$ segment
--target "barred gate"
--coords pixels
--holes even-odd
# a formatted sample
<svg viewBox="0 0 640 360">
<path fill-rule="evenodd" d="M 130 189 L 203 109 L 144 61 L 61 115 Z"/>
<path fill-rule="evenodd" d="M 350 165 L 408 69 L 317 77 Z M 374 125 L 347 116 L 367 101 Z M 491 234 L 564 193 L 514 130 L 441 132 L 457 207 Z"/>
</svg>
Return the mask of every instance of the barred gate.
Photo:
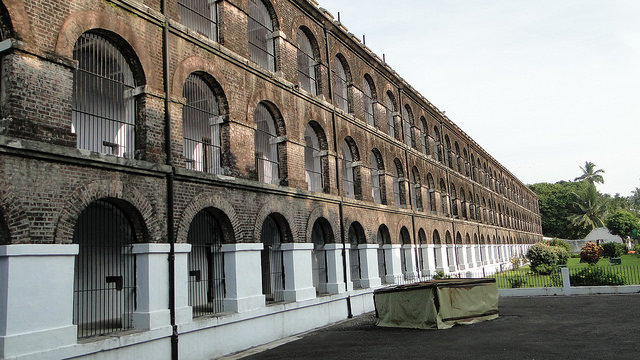
<svg viewBox="0 0 640 360">
<path fill-rule="evenodd" d="M 325 243 L 325 233 L 319 221 L 316 221 L 313 227 L 311 236 L 314 247 L 312 257 L 312 265 L 313 285 L 316 289 L 317 294 L 327 293 L 327 284 L 328 280 L 326 262 L 326 252 L 324 247 Z"/>
<path fill-rule="evenodd" d="M 73 242 L 79 245 L 79 252 L 75 263 L 74 280 L 74 300 L 73 323 L 77 325 L 79 338 L 101 335 L 124 330 L 132 327 L 131 316 L 136 307 L 135 257 L 132 253 L 132 245 L 134 241 L 134 230 L 128 218 L 122 210 L 108 201 L 99 200 L 90 204 L 80 215 L 74 231 Z"/>
<path fill-rule="evenodd" d="M 212 214 L 206 210 L 201 210 L 194 218 L 189 229 L 187 240 L 192 246 L 191 252 L 188 259 L 189 263 L 189 304 L 193 310 L 193 316 L 197 317 L 224 312 L 225 283 L 224 268 L 224 257 L 221 251 L 222 239 L 222 232 L 218 222 Z"/>
<path fill-rule="evenodd" d="M 270 216 L 265 219 L 262 228 L 261 237 L 261 241 L 264 245 L 261 255 L 262 275 L 262 286 L 265 297 L 267 303 L 274 303 L 284 301 L 284 273 L 283 256 L 281 248 L 281 235 L 275 220 Z"/>
</svg>

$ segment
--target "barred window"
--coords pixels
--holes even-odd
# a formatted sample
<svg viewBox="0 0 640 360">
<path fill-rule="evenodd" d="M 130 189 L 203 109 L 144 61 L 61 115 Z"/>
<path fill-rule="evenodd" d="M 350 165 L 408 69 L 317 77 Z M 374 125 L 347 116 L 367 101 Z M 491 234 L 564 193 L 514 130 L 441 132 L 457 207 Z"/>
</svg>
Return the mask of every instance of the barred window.
<svg viewBox="0 0 640 360">
<path fill-rule="evenodd" d="M 412 257 L 411 247 L 405 245 L 411 245 L 411 241 L 409 233 L 406 227 L 402 227 L 400 234 L 400 243 L 403 245 L 400 252 L 401 258 L 401 267 L 404 280 L 410 280 L 409 273 L 414 270 L 411 265 L 411 261 Z"/>
<path fill-rule="evenodd" d="M 325 230 L 322 225 L 320 220 L 317 220 L 313 225 L 311 237 L 314 247 L 312 254 L 312 271 L 313 285 L 316 289 L 316 294 L 322 294 L 327 292 L 327 284 L 328 280 L 327 273 L 327 262 L 325 248 Z"/>
<path fill-rule="evenodd" d="M 261 232 L 261 241 L 264 247 L 261 253 L 262 285 L 262 290 L 267 303 L 284 302 L 284 276 L 283 253 L 281 247 L 281 233 L 275 220 L 272 216 L 268 216 L 264 221 Z"/>
<path fill-rule="evenodd" d="M 363 288 L 361 280 L 362 276 L 360 256 L 360 250 L 358 247 L 359 244 L 365 244 L 365 238 L 364 231 L 359 223 L 355 222 L 349 227 L 348 236 L 350 247 L 349 255 L 350 257 L 351 278 L 354 288 Z"/>
<path fill-rule="evenodd" d="M 305 178 L 308 187 L 307 190 L 317 192 L 321 192 L 323 189 L 322 162 L 322 153 L 320 147 L 319 139 L 317 134 L 310 123 L 306 125 L 305 132 Z"/>
<path fill-rule="evenodd" d="M 405 195 L 404 174 L 402 170 L 402 164 L 397 158 L 394 162 L 393 173 L 393 187 L 394 199 L 396 206 L 401 207 L 405 207 L 406 203 Z"/>
<path fill-rule="evenodd" d="M 375 126 L 375 93 L 374 95 L 375 89 L 373 82 L 367 74 L 363 79 L 363 95 L 364 115 L 366 123 L 370 125 Z"/>
<path fill-rule="evenodd" d="M 133 158 L 135 153 L 135 100 L 133 94 L 135 83 L 132 70 L 124 56 L 110 40 L 94 33 L 83 33 L 74 45 L 73 58 L 78 61 L 78 66 L 74 73 L 73 87 L 72 132 L 77 135 L 77 148 L 122 157 Z"/>
<path fill-rule="evenodd" d="M 403 122 L 405 142 L 408 147 L 415 147 L 415 142 L 413 138 L 412 130 L 413 122 L 413 115 L 411 110 L 407 104 L 403 110 Z"/>
<path fill-rule="evenodd" d="M 435 187 L 435 183 L 433 178 L 430 172 L 427 176 L 427 181 L 429 196 L 429 207 L 430 211 L 434 213 L 437 211 Z"/>
<path fill-rule="evenodd" d="M 312 43 L 312 36 L 306 32 L 302 27 L 297 30 L 297 37 L 298 47 L 297 52 L 298 74 L 298 80 L 302 89 L 309 92 L 313 95 L 317 95 L 317 91 L 316 68 L 318 61 L 315 56 L 315 52 L 317 51 L 317 46 L 315 46 L 315 38 Z"/>
<path fill-rule="evenodd" d="M 207 0 L 178 0 L 178 13 L 182 24 L 212 40 L 217 41 L 217 13 L 216 9 L 217 5 L 217 1 Z"/>
<path fill-rule="evenodd" d="M 183 109 L 183 153 L 186 163 L 186 168 L 215 174 L 221 173 L 221 139 L 220 132 L 222 120 L 219 110 L 219 105 L 214 93 L 202 77 L 192 74 L 187 77 L 182 96 L 186 98 L 186 103 Z"/>
<path fill-rule="evenodd" d="M 392 97 L 388 91 L 385 95 L 385 107 L 386 119 L 389 130 L 389 135 L 395 138 L 396 134 L 395 129 L 395 125 L 394 114 L 396 111 L 395 103 Z"/>
<path fill-rule="evenodd" d="M 135 257 L 132 252 L 135 231 L 130 220 L 120 208 L 105 200 L 99 200 L 91 203 L 79 216 L 73 233 L 73 243 L 78 244 L 79 250 L 75 264 L 74 285 L 73 324 L 77 325 L 78 337 L 83 338 L 125 330 L 132 327 L 131 317 L 135 309 L 136 290 Z"/>
<path fill-rule="evenodd" d="M 441 208 L 442 214 L 446 216 L 449 215 L 448 197 L 448 193 L 446 185 L 442 179 L 440 181 L 440 190 L 441 204 Z"/>
<path fill-rule="evenodd" d="M 372 196 L 375 204 L 382 204 L 382 193 L 381 184 L 383 179 L 384 173 L 384 169 L 378 161 L 378 157 L 376 153 L 372 151 L 370 158 L 371 185 L 372 189 Z"/>
<path fill-rule="evenodd" d="M 378 249 L 377 250 L 378 270 L 379 276 L 381 279 L 382 283 L 386 283 L 386 277 L 387 273 L 386 260 L 384 245 L 390 243 L 390 239 L 389 232 L 385 225 L 380 225 L 378 229 L 377 236 Z"/>
<path fill-rule="evenodd" d="M 434 153 L 436 156 L 436 160 L 442 163 L 444 162 L 444 157 L 443 157 L 441 140 L 440 133 L 437 127 L 434 127 Z"/>
<path fill-rule="evenodd" d="M 275 43 L 273 37 L 274 28 L 272 19 L 267 7 L 263 1 L 259 0 L 249 0 L 248 27 L 248 42 L 250 59 L 260 66 L 270 71 L 275 71 Z"/>
<path fill-rule="evenodd" d="M 421 188 L 420 175 L 417 167 L 413 167 L 411 174 L 411 181 L 410 185 L 411 197 L 414 210 L 418 211 L 422 211 L 423 204 L 422 203 L 422 193 Z"/>
<path fill-rule="evenodd" d="M 354 173 L 353 154 L 349 145 L 346 140 L 343 140 L 342 145 L 342 155 L 343 159 L 342 163 L 343 179 L 343 192 L 345 197 L 353 199 L 355 198 L 354 181 Z"/>
<path fill-rule="evenodd" d="M 275 119 L 267 107 L 263 103 L 259 103 L 254 113 L 254 122 L 256 123 L 255 142 L 255 149 L 256 167 L 258 175 L 258 181 L 270 184 L 279 184 L 279 157 Z"/>
<path fill-rule="evenodd" d="M 334 102 L 337 107 L 345 112 L 349 112 L 348 85 L 348 80 L 347 73 L 345 67 L 342 62 L 338 56 L 334 57 L 334 66 L 333 70 L 334 74 Z"/>
<path fill-rule="evenodd" d="M 423 154 L 428 155 L 429 155 L 428 133 L 428 128 L 427 123 L 424 117 L 421 117 L 420 122 L 420 129 L 421 149 Z"/>
<path fill-rule="evenodd" d="M 220 225 L 216 218 L 207 210 L 201 210 L 194 218 L 188 231 L 187 240 L 192 246 L 188 259 L 189 279 L 189 304 L 193 310 L 193 316 L 195 317 L 224 312 L 225 287 L 224 266 L 224 258 L 221 250 L 222 242 L 222 233 Z"/>
<path fill-rule="evenodd" d="M 439 234 L 437 230 L 434 230 L 432 237 L 432 239 L 434 246 L 433 250 L 434 252 L 434 266 L 437 270 L 439 267 L 443 267 L 444 263 L 443 265 L 442 253 L 440 248 L 441 244 L 441 240 Z"/>
</svg>

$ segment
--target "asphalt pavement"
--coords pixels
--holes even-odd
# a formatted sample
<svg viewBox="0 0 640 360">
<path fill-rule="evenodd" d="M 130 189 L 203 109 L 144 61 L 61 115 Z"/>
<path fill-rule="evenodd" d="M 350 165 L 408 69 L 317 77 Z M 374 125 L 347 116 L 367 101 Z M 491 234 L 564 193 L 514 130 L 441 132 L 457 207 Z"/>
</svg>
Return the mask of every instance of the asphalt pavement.
<svg viewBox="0 0 640 360">
<path fill-rule="evenodd" d="M 499 301 L 499 318 L 471 325 L 462 325 L 444 330 L 423 330 L 377 327 L 375 313 L 370 313 L 294 337 L 239 353 L 226 359 L 351 359 L 590 359 L 640 359 L 640 294 L 622 295 L 557 296 L 537 297 L 501 297 Z"/>
</svg>

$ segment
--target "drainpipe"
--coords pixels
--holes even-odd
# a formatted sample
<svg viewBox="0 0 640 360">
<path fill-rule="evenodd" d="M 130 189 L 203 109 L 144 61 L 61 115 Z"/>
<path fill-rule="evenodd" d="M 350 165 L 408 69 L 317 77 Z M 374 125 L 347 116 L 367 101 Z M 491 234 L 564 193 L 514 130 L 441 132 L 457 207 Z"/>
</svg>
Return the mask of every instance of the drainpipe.
<svg viewBox="0 0 640 360">
<path fill-rule="evenodd" d="M 165 141 L 166 164 L 171 166 L 171 170 L 167 175 L 166 181 L 167 201 L 167 235 L 170 245 L 170 250 L 168 259 L 169 263 L 169 300 L 170 320 L 172 328 L 171 343 L 171 360 L 178 360 L 179 356 L 178 345 L 178 328 L 176 324 L 175 293 L 175 252 L 174 207 L 174 174 L 172 160 L 172 144 L 171 140 L 172 124 L 170 112 L 170 67 L 169 62 L 170 58 L 169 45 L 169 27 L 167 9 L 167 0 L 162 0 L 161 5 L 161 12 L 165 16 L 163 26 L 162 42 L 163 50 L 163 89 L 165 97 L 164 101 Z"/>
<path fill-rule="evenodd" d="M 353 318 L 350 293 L 348 292 L 347 281 L 347 267 L 345 241 L 345 236 L 343 208 L 342 196 L 338 205 L 339 208 L 340 233 L 342 248 L 342 257 L 343 277 L 347 296 L 346 300 L 347 306 L 348 318 Z M 331 62 L 329 46 L 329 30 L 324 25 L 323 30 L 325 42 L 325 51 L 327 62 L 327 93 L 329 101 L 333 104 L 333 99 L 331 77 Z M 339 172 L 338 155 L 338 143 L 336 129 L 336 118 L 335 107 L 331 114 L 332 120 L 333 142 L 334 148 L 336 152 L 335 170 L 336 172 L 336 187 L 340 195 L 341 190 L 341 183 L 338 176 Z"/>
</svg>

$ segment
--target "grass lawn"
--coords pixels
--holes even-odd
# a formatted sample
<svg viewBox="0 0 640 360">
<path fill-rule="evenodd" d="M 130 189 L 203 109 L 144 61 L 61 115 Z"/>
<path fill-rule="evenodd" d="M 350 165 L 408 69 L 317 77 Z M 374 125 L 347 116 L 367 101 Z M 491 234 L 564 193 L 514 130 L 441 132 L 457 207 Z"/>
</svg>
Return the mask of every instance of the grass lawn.
<svg viewBox="0 0 640 360">
<path fill-rule="evenodd" d="M 529 271 L 529 266 L 523 266 L 518 269 L 497 274 L 491 277 L 495 277 L 499 288 L 526 287 L 549 287 L 560 286 L 561 282 L 559 274 L 553 275 L 540 275 L 534 274 Z M 640 284 L 640 257 L 636 255 L 621 255 L 621 265 L 617 265 L 609 266 L 609 258 L 602 258 L 595 266 L 604 268 L 603 270 L 617 273 L 624 276 L 626 285 L 636 285 Z M 570 258 L 567 264 L 567 266 L 572 275 L 581 269 L 590 266 L 586 263 L 580 263 L 580 258 Z M 513 285 L 521 282 L 521 286 L 515 286 Z"/>
</svg>

